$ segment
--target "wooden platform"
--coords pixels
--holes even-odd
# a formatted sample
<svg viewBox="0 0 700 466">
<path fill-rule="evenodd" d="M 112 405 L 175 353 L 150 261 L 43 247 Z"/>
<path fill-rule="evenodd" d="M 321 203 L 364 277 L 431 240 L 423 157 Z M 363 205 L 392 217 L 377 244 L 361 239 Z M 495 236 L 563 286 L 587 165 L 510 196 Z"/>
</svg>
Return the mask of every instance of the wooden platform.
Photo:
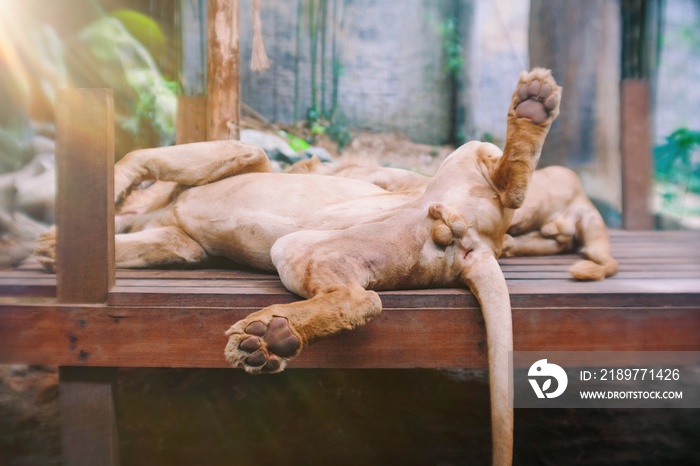
<svg viewBox="0 0 700 466">
<path fill-rule="evenodd" d="M 85 305 L 57 305 L 55 298 L 55 277 L 32 266 L 0 273 L 0 363 L 30 363 L 69 366 L 170 367 L 227 367 L 223 355 L 225 329 L 247 314 L 267 305 L 293 301 L 298 297 L 285 290 L 275 275 L 236 270 L 117 270 L 115 283 L 105 304 Z M 700 350 L 700 232 L 631 232 L 617 231 L 613 233 L 613 253 L 620 263 L 620 273 L 604 281 L 583 283 L 570 280 L 567 270 L 579 258 L 573 255 L 501 259 L 513 306 L 515 350 Z M 435 289 L 381 292 L 384 311 L 366 327 L 317 343 L 291 364 L 289 368 L 316 367 L 339 368 L 486 367 L 485 334 L 481 312 L 473 295 L 467 290 Z"/>
</svg>

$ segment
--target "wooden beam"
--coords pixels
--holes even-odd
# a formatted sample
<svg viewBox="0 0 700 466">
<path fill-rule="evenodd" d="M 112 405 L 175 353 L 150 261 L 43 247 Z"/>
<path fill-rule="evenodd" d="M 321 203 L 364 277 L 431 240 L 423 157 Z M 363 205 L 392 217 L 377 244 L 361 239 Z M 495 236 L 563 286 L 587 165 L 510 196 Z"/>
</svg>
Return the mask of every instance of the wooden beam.
<svg viewBox="0 0 700 466">
<path fill-rule="evenodd" d="M 209 0 L 207 14 L 207 140 L 240 139 L 240 64 L 239 41 L 239 0 Z"/>
<path fill-rule="evenodd" d="M 622 167 L 622 198 L 623 206 L 622 211 L 623 227 L 628 230 L 648 230 L 654 228 L 654 222 L 649 203 L 652 176 L 651 157 L 650 102 L 650 93 L 648 81 L 643 79 L 630 79 L 622 80 L 621 89 L 621 145 Z"/>
<path fill-rule="evenodd" d="M 117 368 L 59 367 L 59 398 L 62 452 L 64 464 L 74 466 L 87 466 L 98 465 L 117 466 L 119 462 L 119 446 L 114 397 L 116 390 Z"/>
<path fill-rule="evenodd" d="M 57 174 L 56 220 L 57 232 L 56 257 L 57 265 L 57 299 L 63 303 L 98 303 L 106 301 L 108 291 L 114 283 L 114 132 L 113 98 L 111 89 L 60 89 L 58 95 L 56 110 L 56 122 L 57 144 L 56 154 Z"/>
<path fill-rule="evenodd" d="M 179 308 L 92 306 L 47 306 L 0 306 L 0 363 L 15 363 L 104 367 L 180 367 L 225 368 L 224 350 L 227 340 L 223 333 L 229 326 L 259 308 L 225 308 L 187 307 Z M 440 368 L 459 367 L 478 368 L 486 366 L 486 343 L 482 312 L 477 308 L 438 308 L 386 309 L 365 326 L 318 342 L 304 351 L 289 367 L 302 368 Z M 519 351 L 629 351 L 633 350 L 662 351 L 700 351 L 700 326 L 698 296 L 697 292 L 679 298 L 688 306 L 666 306 L 655 299 L 657 307 L 632 306 L 623 307 L 565 307 L 563 299 L 550 299 L 554 304 L 550 307 L 513 307 L 513 317 L 515 349 Z M 644 298 L 637 296 L 634 303 L 644 302 Z"/>
</svg>

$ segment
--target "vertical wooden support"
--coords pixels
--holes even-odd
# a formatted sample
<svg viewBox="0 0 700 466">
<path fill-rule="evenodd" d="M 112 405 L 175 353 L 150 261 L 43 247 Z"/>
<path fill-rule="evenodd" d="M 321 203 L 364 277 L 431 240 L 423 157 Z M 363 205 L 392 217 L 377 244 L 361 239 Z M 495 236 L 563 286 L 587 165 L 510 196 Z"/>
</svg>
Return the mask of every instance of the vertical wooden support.
<svg viewBox="0 0 700 466">
<path fill-rule="evenodd" d="M 116 392 L 117 368 L 60 367 L 59 372 L 59 399 L 63 463 L 67 466 L 91 466 L 96 465 L 117 466 L 119 462 L 119 447 L 114 396 Z"/>
<path fill-rule="evenodd" d="M 56 152 L 57 174 L 56 220 L 57 226 L 56 258 L 57 262 L 57 300 L 63 303 L 100 303 L 106 301 L 109 290 L 114 285 L 114 137 L 113 95 L 111 89 L 60 89 L 58 95 L 56 109 L 57 148 Z M 59 367 L 59 394 L 61 433 L 64 465 L 119 465 L 118 441 L 114 399 L 116 369 L 76 367 Z"/>
<path fill-rule="evenodd" d="M 176 121 L 176 144 L 182 144 L 207 141 L 206 125 L 207 113 L 206 114 L 207 102 L 206 96 L 178 96 Z"/>
<path fill-rule="evenodd" d="M 623 185 L 622 194 L 623 207 L 622 211 L 623 227 L 629 230 L 646 230 L 654 228 L 654 221 L 650 210 L 649 201 L 652 175 L 651 158 L 650 105 L 650 93 L 648 81 L 641 79 L 630 79 L 622 80 L 621 91 L 621 134 L 622 180 Z"/>
<path fill-rule="evenodd" d="M 114 283 L 114 126 L 112 89 L 61 89 L 58 94 L 56 116 L 57 147 L 56 151 L 57 177 L 56 217 L 57 231 L 56 257 L 57 263 L 57 299 L 63 303 L 98 303 L 106 301 L 108 291 Z"/>
<path fill-rule="evenodd" d="M 239 0 L 209 0 L 207 14 L 207 140 L 239 139 L 240 133 L 240 103 L 239 99 L 240 83 L 239 22 Z"/>
</svg>

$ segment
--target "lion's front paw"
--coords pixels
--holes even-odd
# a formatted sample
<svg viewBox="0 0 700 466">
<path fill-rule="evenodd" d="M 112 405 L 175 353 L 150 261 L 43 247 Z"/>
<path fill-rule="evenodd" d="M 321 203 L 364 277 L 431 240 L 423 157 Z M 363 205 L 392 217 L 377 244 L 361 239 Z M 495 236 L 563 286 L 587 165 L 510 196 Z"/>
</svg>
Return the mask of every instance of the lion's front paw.
<svg viewBox="0 0 700 466">
<path fill-rule="evenodd" d="M 301 348 L 300 340 L 291 330 L 287 317 L 273 316 L 266 318 L 251 318 L 245 319 L 233 325 L 225 334 L 230 338 L 225 350 L 225 357 L 232 366 L 242 368 L 251 373 L 274 373 L 282 371 L 289 360 L 296 356 Z"/>
<path fill-rule="evenodd" d="M 518 118 L 527 118 L 537 125 L 541 125 L 554 119 L 558 114 L 561 95 L 561 89 L 556 83 L 548 70 L 537 68 L 529 73 L 522 76 L 515 96 L 514 97 L 513 107 Z"/>
</svg>

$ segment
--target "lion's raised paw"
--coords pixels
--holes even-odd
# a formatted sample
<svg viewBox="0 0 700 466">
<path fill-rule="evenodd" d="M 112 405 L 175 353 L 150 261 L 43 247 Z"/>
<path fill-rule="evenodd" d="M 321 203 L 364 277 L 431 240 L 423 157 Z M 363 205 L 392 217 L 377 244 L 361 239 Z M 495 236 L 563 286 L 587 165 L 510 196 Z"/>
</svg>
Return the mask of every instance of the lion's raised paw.
<svg viewBox="0 0 700 466">
<path fill-rule="evenodd" d="M 515 104 L 515 113 L 518 118 L 526 118 L 539 125 L 546 123 L 548 119 L 556 117 L 559 107 L 561 90 L 554 80 L 549 72 L 544 72 L 540 69 L 536 69 L 522 79 L 517 91 L 517 100 Z"/>
</svg>

